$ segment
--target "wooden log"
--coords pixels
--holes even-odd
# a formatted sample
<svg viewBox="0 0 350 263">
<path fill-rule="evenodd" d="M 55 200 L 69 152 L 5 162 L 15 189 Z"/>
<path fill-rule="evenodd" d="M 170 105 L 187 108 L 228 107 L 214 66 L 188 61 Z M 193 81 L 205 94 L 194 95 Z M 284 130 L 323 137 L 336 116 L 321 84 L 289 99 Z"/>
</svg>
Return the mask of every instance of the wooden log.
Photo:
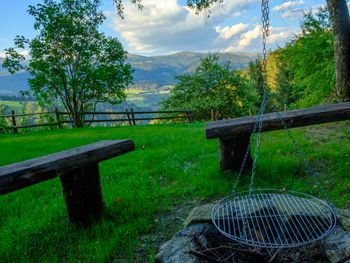
<svg viewBox="0 0 350 263">
<path fill-rule="evenodd" d="M 112 158 L 134 150 L 134 143 L 130 140 L 122 140 L 118 141 L 103 141 L 80 147 L 37 158 L 1 167 L 0 168 L 0 195 L 8 193 L 36 184 L 53 178 L 59 176 L 77 168 L 82 168 L 91 164 Z"/>
<path fill-rule="evenodd" d="M 129 109 L 126 109 L 126 113 L 129 125 L 132 126 L 132 124 L 128 110 Z"/>
<path fill-rule="evenodd" d="M 68 214 L 70 221 L 75 224 L 80 226 L 87 227 L 91 226 L 93 223 L 98 222 L 101 218 L 104 207 L 98 163 L 92 163 L 84 167 L 74 169 L 60 176 L 61 183 Z"/>
<path fill-rule="evenodd" d="M 132 121 L 133 125 L 136 125 L 135 114 L 134 110 L 133 109 L 132 107 L 131 109 L 131 113 Z"/>
<path fill-rule="evenodd" d="M 350 101 L 345 103 L 341 103 L 321 106 L 303 109 L 293 110 L 280 113 L 283 121 L 290 128 L 312 125 L 345 120 L 350 120 Z M 206 135 L 207 139 L 231 137 L 235 136 L 236 134 L 251 133 L 253 129 L 254 124 L 257 120 L 257 116 L 246 117 L 217 121 L 208 123 L 206 127 Z M 283 125 L 278 117 L 277 113 L 269 113 L 263 115 L 263 121 L 262 131 L 267 131 L 283 129 Z"/>
<path fill-rule="evenodd" d="M 189 123 L 192 123 L 192 120 L 191 113 L 192 112 L 188 111 L 186 113 L 187 118 Z"/>
<path fill-rule="evenodd" d="M 16 111 L 12 110 L 12 116 L 11 114 L 12 120 L 13 131 L 16 135 L 18 132 L 18 127 L 17 129 L 16 118 L 15 112 Z"/>
<path fill-rule="evenodd" d="M 250 142 L 250 134 L 242 134 L 238 135 L 235 135 L 235 137 L 227 138 L 220 138 L 220 146 L 221 156 L 220 163 L 222 170 L 228 170 L 239 171 L 241 167 L 242 162 L 248 146 Z M 252 166 L 252 159 L 250 153 L 245 164 L 245 169 L 250 169 Z"/>
</svg>

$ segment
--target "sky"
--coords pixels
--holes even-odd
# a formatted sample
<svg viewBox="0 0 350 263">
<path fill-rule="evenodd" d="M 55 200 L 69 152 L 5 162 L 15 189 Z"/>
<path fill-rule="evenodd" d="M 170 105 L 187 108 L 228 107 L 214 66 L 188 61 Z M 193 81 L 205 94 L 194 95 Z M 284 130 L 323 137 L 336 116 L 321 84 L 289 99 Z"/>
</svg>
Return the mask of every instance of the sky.
<svg viewBox="0 0 350 263">
<path fill-rule="evenodd" d="M 106 34 L 118 38 L 128 52 L 141 55 L 158 55 L 174 53 L 179 51 L 216 52 L 259 52 L 261 48 L 261 21 L 260 0 L 226 0 L 220 4 L 215 4 L 211 9 L 211 16 L 208 18 L 206 13 L 198 15 L 187 7 L 185 0 L 143 0 L 144 7 L 142 11 L 138 10 L 135 6 L 129 4 L 129 0 L 124 0 L 125 6 L 125 20 L 121 19 L 115 11 L 112 0 L 102 0 L 101 10 L 103 10 L 107 18 L 101 28 Z M 270 0 L 271 34 L 268 41 L 269 48 L 275 48 L 284 44 L 299 32 L 301 16 L 304 11 L 315 10 L 325 4 L 325 0 Z M 28 38 L 33 38 L 36 34 L 33 25 L 33 18 L 27 13 L 28 5 L 36 5 L 41 0 L 1 0 L 0 9 L 0 57 L 4 49 L 13 45 L 13 40 L 16 35 L 23 35 Z"/>
</svg>

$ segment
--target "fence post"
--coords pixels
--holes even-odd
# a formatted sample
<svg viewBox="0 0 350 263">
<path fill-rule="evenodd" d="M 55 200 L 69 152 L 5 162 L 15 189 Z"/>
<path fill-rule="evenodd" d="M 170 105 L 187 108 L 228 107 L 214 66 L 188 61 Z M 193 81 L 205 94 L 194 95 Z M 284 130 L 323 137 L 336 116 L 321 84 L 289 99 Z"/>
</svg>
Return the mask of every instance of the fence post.
<svg viewBox="0 0 350 263">
<path fill-rule="evenodd" d="M 16 121 L 16 117 L 15 112 L 16 111 L 12 110 L 12 121 L 13 131 L 16 135 L 18 133 L 18 129 L 15 127 L 17 126 Z"/>
<path fill-rule="evenodd" d="M 124 110 L 126 111 L 127 118 L 130 126 L 132 126 L 132 124 L 129 113 L 128 109 Z"/>
<path fill-rule="evenodd" d="M 192 112 L 190 111 L 186 111 L 186 113 L 189 123 L 192 123 L 193 121 L 192 116 Z"/>
<path fill-rule="evenodd" d="M 58 128 L 61 129 L 62 127 L 61 123 L 60 116 L 59 112 L 57 108 L 55 108 L 56 119 Z"/>
<path fill-rule="evenodd" d="M 133 108 L 131 108 L 131 114 L 133 125 L 136 125 L 135 116 Z"/>
</svg>

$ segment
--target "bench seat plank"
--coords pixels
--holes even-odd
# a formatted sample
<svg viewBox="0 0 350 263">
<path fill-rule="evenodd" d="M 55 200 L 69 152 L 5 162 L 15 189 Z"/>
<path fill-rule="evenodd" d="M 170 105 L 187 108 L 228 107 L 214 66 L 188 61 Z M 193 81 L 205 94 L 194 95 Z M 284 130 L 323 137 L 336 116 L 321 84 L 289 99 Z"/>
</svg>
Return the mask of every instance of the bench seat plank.
<svg viewBox="0 0 350 263">
<path fill-rule="evenodd" d="M 75 170 L 92 164 L 96 164 L 101 161 L 127 153 L 135 149 L 134 143 L 130 140 L 118 140 L 114 141 L 103 141 L 71 149 L 45 156 L 1 167 L 0 168 L 0 194 L 4 194 L 18 190 L 64 174 L 66 175 L 71 170 Z"/>
<path fill-rule="evenodd" d="M 299 127 L 330 122 L 346 120 L 350 120 L 350 102 L 319 106 L 310 108 L 287 111 L 281 113 L 282 118 L 289 128 Z M 223 138 L 229 138 L 234 137 L 239 134 L 248 134 L 252 132 L 255 123 L 258 117 L 257 115 L 249 117 L 246 117 L 210 122 L 206 125 L 206 139 Z M 264 122 L 263 124 L 262 131 L 267 131 L 283 129 L 283 125 L 279 119 L 277 113 L 268 113 L 263 115 Z"/>
</svg>

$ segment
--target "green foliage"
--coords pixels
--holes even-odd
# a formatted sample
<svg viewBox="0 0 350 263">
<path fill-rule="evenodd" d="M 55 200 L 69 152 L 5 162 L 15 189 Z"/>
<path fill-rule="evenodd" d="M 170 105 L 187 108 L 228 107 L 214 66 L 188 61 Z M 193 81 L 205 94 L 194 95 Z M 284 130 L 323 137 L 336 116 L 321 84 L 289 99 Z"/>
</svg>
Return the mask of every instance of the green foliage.
<svg viewBox="0 0 350 263">
<path fill-rule="evenodd" d="M 262 65 L 260 60 L 258 58 L 255 62 L 251 61 L 248 66 L 246 71 L 248 79 L 248 83 L 251 87 L 252 89 L 256 91 L 259 98 L 259 102 L 262 98 L 263 94 L 263 82 Z"/>
<path fill-rule="evenodd" d="M 250 88 L 246 80 L 239 71 L 232 70 L 229 62 L 223 66 L 218 63 L 219 56 L 215 55 L 211 55 L 201 60 L 201 64 L 196 68 L 193 74 L 177 76 L 177 80 L 179 81 L 171 91 L 170 96 L 163 103 L 163 107 L 167 109 L 191 109 L 194 113 L 196 120 L 206 120 L 210 119 L 215 120 L 219 119 L 239 116 L 248 114 L 249 110 L 253 108 L 256 98 L 254 90 Z"/>
<path fill-rule="evenodd" d="M 114 104 L 119 103 L 125 100 L 124 90 L 132 80 L 131 67 L 125 63 L 126 53 L 117 38 L 107 37 L 99 31 L 99 27 L 106 18 L 99 9 L 100 0 L 61 0 L 57 2 L 53 0 L 46 0 L 41 4 L 29 7 L 29 13 L 34 19 L 34 28 L 40 32 L 33 40 L 28 40 L 21 36 L 17 36 L 15 40 L 15 48 L 30 48 L 30 58 L 28 67 L 20 63 L 25 59 L 13 48 L 6 49 L 6 58 L 3 64 L 11 73 L 21 69 L 27 69 L 32 75 L 29 84 L 34 95 L 42 104 L 52 104 L 58 99 L 72 115 L 75 128 L 83 126 L 83 116 L 80 112 L 94 109 L 99 102 L 108 102 Z"/>
<path fill-rule="evenodd" d="M 222 0 L 187 0 L 187 6 L 188 6 L 196 11 L 197 14 L 204 10 L 209 10 L 212 5 L 216 3 L 221 3 L 224 1 Z M 210 16 L 210 13 L 209 14 Z"/>
<path fill-rule="evenodd" d="M 3 117 L 1 117 L 1 115 L 6 115 L 8 111 L 8 106 L 3 104 L 0 104 L 0 129 L 0 133 L 7 133 L 8 131 L 8 129 L 6 129 L 9 125 L 8 126 L 8 122 L 7 118 Z"/>
<path fill-rule="evenodd" d="M 124 18 L 124 9 L 123 0 L 113 0 L 114 3 L 117 10 L 118 14 L 121 18 Z M 144 8 L 143 7 L 142 2 L 142 0 L 130 0 L 131 3 L 135 5 L 140 9 Z"/>
<path fill-rule="evenodd" d="M 284 101 L 298 107 L 304 107 L 318 104 L 330 99 L 335 83 L 335 69 L 334 62 L 333 39 L 327 10 L 323 9 L 319 9 L 319 11 L 314 15 L 310 13 L 305 13 L 301 26 L 302 31 L 301 35 L 297 36 L 283 48 L 280 49 L 275 52 L 280 60 L 280 70 L 277 82 L 278 82 L 278 93 L 282 96 Z"/>
</svg>

